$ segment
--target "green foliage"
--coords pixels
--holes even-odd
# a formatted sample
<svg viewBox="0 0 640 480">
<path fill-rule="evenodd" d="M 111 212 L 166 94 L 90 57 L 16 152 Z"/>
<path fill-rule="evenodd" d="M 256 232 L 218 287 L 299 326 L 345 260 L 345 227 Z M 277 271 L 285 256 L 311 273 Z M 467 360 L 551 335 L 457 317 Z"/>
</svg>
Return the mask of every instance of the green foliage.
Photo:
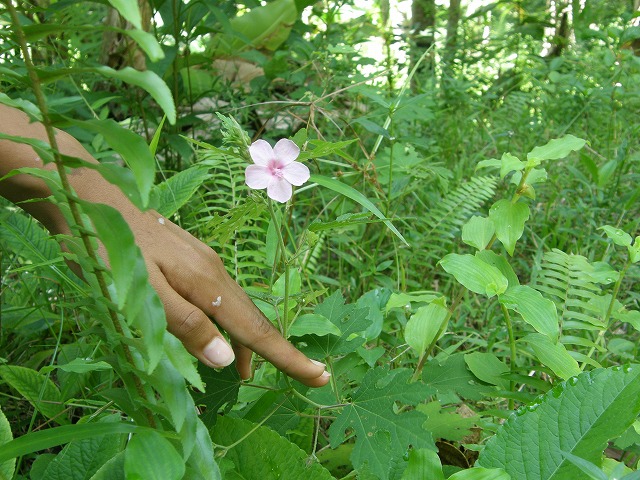
<svg viewBox="0 0 640 480">
<path fill-rule="evenodd" d="M 620 368 L 599 369 L 581 374 L 558 386 L 529 406 L 523 407 L 505 423 L 494 438 L 490 440 L 480 456 L 479 463 L 485 467 L 503 468 L 514 477 L 526 479 L 531 478 L 552 479 L 577 478 L 581 476 L 580 469 L 566 458 L 565 452 L 599 464 L 608 440 L 621 434 L 630 426 L 640 412 L 640 378 L 637 366 Z M 537 442 L 530 442 L 535 437 Z"/>
</svg>

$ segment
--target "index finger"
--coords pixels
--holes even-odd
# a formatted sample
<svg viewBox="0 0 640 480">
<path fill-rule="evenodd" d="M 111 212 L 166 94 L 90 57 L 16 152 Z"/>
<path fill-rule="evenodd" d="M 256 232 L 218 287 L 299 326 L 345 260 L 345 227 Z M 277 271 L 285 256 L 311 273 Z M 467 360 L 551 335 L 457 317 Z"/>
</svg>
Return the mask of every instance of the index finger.
<svg viewBox="0 0 640 480">
<path fill-rule="evenodd" d="M 316 387 L 324 385 L 328 382 L 330 376 L 325 370 L 324 364 L 309 359 L 284 338 L 280 333 L 253 303 L 239 285 L 230 278 L 226 283 L 225 294 L 220 296 L 218 307 L 213 305 L 217 300 L 210 303 L 205 311 L 213 317 L 219 325 L 227 331 L 234 341 L 247 347 L 260 355 L 286 374 L 306 385 Z"/>
</svg>

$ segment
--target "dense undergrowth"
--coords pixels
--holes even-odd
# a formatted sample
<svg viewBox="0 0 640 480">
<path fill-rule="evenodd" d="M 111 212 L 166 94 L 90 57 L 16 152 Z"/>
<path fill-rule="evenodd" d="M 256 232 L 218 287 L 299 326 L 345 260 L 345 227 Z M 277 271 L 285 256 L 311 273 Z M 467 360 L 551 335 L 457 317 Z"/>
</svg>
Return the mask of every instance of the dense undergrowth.
<svg viewBox="0 0 640 480">
<path fill-rule="evenodd" d="M 175 338 L 156 329 L 165 319 L 142 268 L 139 255 L 123 224 L 87 204 L 85 212 L 107 249 L 121 252 L 126 264 L 108 274 L 113 298 L 106 302 L 94 281 L 83 282 L 67 266 L 57 243 L 43 228 L 8 202 L 0 210 L 1 285 L 0 376 L 0 478 L 58 479 L 77 478 L 371 479 L 511 479 L 635 478 L 640 454 L 640 368 L 637 364 L 640 323 L 640 150 L 640 58 L 633 46 L 640 33 L 625 2 L 584 2 L 568 45 L 558 55 L 543 55 L 550 15 L 543 2 L 503 2 L 463 15 L 453 49 L 438 29 L 434 46 L 417 54 L 408 34 L 384 27 L 371 10 L 349 21 L 338 14 L 351 3 L 273 0 L 264 7 L 246 1 L 245 24 L 235 2 L 155 0 L 148 34 L 132 6 L 109 1 L 129 20 L 128 31 L 100 28 L 108 8 L 99 2 L 46 2 L 46 6 L 0 4 L 0 101 L 37 115 L 39 104 L 33 88 L 43 88 L 53 124 L 72 133 L 117 176 L 120 187 L 213 247 L 262 311 L 304 354 L 327 363 L 331 384 L 314 390 L 283 377 L 274 367 L 256 358 L 253 379 L 242 383 L 233 367 L 218 371 L 197 367 Z M 313 176 L 284 206 L 245 186 L 248 140 L 292 138 Z M 126 129 L 137 133 L 152 148 L 128 158 Z M 368 58 L 358 46 L 375 36 L 381 39 L 381 58 Z M 119 36 L 110 57 L 95 53 L 109 43 L 105 31 Z M 121 159 L 141 165 L 131 177 L 116 167 Z M 114 315 L 125 329 L 117 336 L 105 326 Z M 29 79 L 25 53 L 34 59 L 37 85 Z M 156 185 L 149 189 L 140 188 L 152 176 Z M 21 34 L 32 47 L 21 51 Z M 444 7 L 436 19 L 444 26 Z M 81 261 L 87 254 L 71 249 Z M 95 267 L 82 260 L 86 273 Z"/>
</svg>

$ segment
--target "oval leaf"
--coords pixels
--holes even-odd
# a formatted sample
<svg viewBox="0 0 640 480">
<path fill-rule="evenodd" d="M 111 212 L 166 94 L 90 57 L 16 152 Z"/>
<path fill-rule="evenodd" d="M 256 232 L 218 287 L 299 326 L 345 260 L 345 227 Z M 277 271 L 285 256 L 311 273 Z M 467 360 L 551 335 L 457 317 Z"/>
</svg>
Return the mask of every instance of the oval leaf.
<svg viewBox="0 0 640 480">
<path fill-rule="evenodd" d="M 529 217 L 529 206 L 522 202 L 513 203 L 505 198 L 495 203 L 491 208 L 489 213 L 489 217 L 494 224 L 496 232 L 496 236 L 504 245 L 509 255 L 513 256 L 516 242 L 523 234 L 525 222 Z"/>
<path fill-rule="evenodd" d="M 405 341 L 421 356 L 425 351 L 433 342 L 437 340 L 438 333 L 444 331 L 444 327 L 449 318 L 449 310 L 442 304 L 445 302 L 435 301 L 428 305 L 419 308 L 411 317 L 408 321 L 405 330 Z"/>
<path fill-rule="evenodd" d="M 563 344 L 559 342 L 554 343 L 545 335 L 537 333 L 528 335 L 522 339 L 531 346 L 540 362 L 549 367 L 556 375 L 565 380 L 576 375 L 580 374 L 581 371 L 576 361 L 567 351 Z"/>
<path fill-rule="evenodd" d="M 495 232 L 495 227 L 492 221 L 486 217 L 474 216 L 462 227 L 462 241 L 467 244 L 480 250 L 485 249 Z"/>
<path fill-rule="evenodd" d="M 135 435 L 129 443 L 125 452 L 125 458 L 124 462 L 126 478 L 133 480 L 181 480 L 185 472 L 185 465 L 181 456 L 169 441 L 156 432 L 151 430 Z"/>
<path fill-rule="evenodd" d="M 448 254 L 439 262 L 445 271 L 455 276 L 456 280 L 472 292 L 485 295 L 492 297 L 506 291 L 508 284 L 506 277 L 496 268 L 486 263 L 477 257 L 467 254 L 463 255 L 455 254 Z"/>
<path fill-rule="evenodd" d="M 503 294 L 499 296 L 499 302 L 509 309 L 518 312 L 526 322 L 534 328 L 538 332 L 548 336 L 554 342 L 558 339 L 559 329 L 558 317 L 555 304 L 552 301 L 545 298 L 536 290 L 530 287 L 522 285 L 518 285 L 510 288 Z"/>
<path fill-rule="evenodd" d="M 547 160 L 554 160 L 563 158 L 573 151 L 581 149 L 586 143 L 586 141 L 569 134 L 557 139 L 553 139 L 544 146 L 536 147 L 527 155 L 527 158 L 537 164 L 542 161 Z"/>
</svg>

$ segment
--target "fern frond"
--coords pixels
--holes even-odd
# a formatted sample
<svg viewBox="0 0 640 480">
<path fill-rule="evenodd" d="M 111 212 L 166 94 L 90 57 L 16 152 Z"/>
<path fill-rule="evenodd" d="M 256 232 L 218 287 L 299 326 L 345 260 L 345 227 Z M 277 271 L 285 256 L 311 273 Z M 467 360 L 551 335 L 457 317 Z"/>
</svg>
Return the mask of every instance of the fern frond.
<svg viewBox="0 0 640 480">
<path fill-rule="evenodd" d="M 543 255 L 541 270 L 537 276 L 535 288 L 556 303 L 559 313 L 560 325 L 564 329 L 598 330 L 604 327 L 602 315 L 603 313 L 598 301 L 602 295 L 601 287 L 596 283 L 591 274 L 595 270 L 588 259 L 580 255 L 568 254 L 556 248 Z"/>
<path fill-rule="evenodd" d="M 464 224 L 474 213 L 480 209 L 485 202 L 493 197 L 497 184 L 497 179 L 492 176 L 474 177 L 450 192 L 428 211 L 424 217 L 418 220 L 412 244 L 418 245 L 417 256 L 426 257 L 426 260 L 439 259 L 453 248 Z"/>
</svg>

